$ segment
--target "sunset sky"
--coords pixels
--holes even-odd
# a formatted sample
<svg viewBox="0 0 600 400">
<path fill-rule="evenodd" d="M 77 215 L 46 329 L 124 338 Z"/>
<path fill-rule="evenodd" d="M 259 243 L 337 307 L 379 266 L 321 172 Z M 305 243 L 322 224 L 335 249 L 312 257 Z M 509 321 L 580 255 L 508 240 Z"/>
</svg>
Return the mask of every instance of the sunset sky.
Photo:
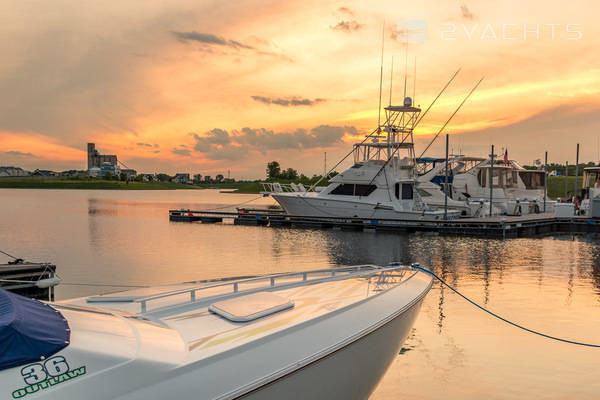
<svg viewBox="0 0 600 400">
<path fill-rule="evenodd" d="M 274 160 L 310 175 L 323 172 L 323 152 L 331 164 L 377 123 L 382 26 L 385 20 L 384 104 L 389 102 L 390 63 L 393 55 L 395 64 L 393 102 L 402 102 L 406 45 L 398 39 L 398 21 L 426 21 L 426 40 L 408 44 L 408 92 L 412 95 L 414 59 L 417 64 L 416 103 L 425 108 L 458 67 L 462 71 L 416 132 L 418 154 L 480 77 L 485 79 L 448 127 L 453 152 L 476 156 L 489 155 L 489 145 L 508 149 L 509 157 L 528 165 L 548 151 L 550 162 L 574 162 L 576 142 L 582 145 L 581 161 L 600 160 L 600 53 L 597 42 L 600 27 L 596 20 L 600 8 L 595 1 L 428 1 L 275 1 L 269 0 L 223 1 L 204 0 L 90 1 L 5 1 L 0 17 L 0 91 L 0 165 L 61 170 L 86 168 L 85 144 L 91 140 L 103 154 L 117 154 L 121 161 L 140 172 L 186 172 L 213 175 L 230 171 L 234 178 L 263 178 L 266 161 Z M 443 155 L 443 139 L 435 143 L 427 155 Z"/>
</svg>

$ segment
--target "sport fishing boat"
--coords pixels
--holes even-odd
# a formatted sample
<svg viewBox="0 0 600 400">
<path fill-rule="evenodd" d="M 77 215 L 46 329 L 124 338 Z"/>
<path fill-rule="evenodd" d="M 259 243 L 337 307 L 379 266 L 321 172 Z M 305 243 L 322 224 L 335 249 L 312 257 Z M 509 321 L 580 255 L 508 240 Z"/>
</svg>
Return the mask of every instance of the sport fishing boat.
<svg viewBox="0 0 600 400">
<path fill-rule="evenodd" d="M 350 168 L 332 178 L 328 186 L 319 190 L 300 188 L 300 190 L 284 190 L 282 186 L 277 184 L 265 184 L 263 193 L 271 195 L 288 214 L 296 216 L 319 217 L 339 217 L 367 219 L 422 220 L 435 220 L 445 218 L 458 218 L 462 212 L 452 209 L 445 214 L 444 210 L 429 207 L 423 199 L 416 187 L 415 161 L 413 130 L 421 112 L 420 107 L 414 107 L 410 97 L 406 97 L 402 106 L 385 106 L 385 123 L 371 133 L 361 142 L 354 145 L 352 153 L 355 162 Z"/>
<path fill-rule="evenodd" d="M 367 265 L 271 275 L 254 278 L 153 287 L 57 302 L 45 303 L 0 290 L 0 396 L 5 399 L 132 400 L 177 399 L 367 399 L 374 389 L 403 344 L 417 316 L 423 300 L 433 284 L 431 276 L 413 267 L 391 264 L 385 267 Z"/>
</svg>

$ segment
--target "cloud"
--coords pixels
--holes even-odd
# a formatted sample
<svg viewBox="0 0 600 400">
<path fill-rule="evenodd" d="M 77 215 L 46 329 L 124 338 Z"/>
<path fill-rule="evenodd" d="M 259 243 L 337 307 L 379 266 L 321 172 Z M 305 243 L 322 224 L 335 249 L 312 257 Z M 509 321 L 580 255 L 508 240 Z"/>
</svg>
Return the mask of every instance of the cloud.
<svg viewBox="0 0 600 400">
<path fill-rule="evenodd" d="M 355 20 L 351 20 L 347 21 L 341 21 L 337 24 L 335 26 L 329 27 L 333 30 L 336 30 L 346 32 L 348 33 L 356 31 L 362 28 L 364 25 L 359 23 Z"/>
<path fill-rule="evenodd" d="M 564 163 L 567 159 L 570 164 L 575 162 L 576 143 L 589 144 L 582 146 L 580 161 L 598 161 L 598 156 L 596 144 L 597 134 L 600 129 L 600 108 L 595 104 L 583 104 L 579 106 L 559 106 L 540 112 L 522 120 L 505 125 L 474 130 L 450 136 L 451 146 L 461 148 L 462 154 L 473 156 L 487 156 L 490 152 L 491 143 L 496 145 L 496 151 L 499 155 L 502 147 L 507 147 L 510 158 L 517 160 L 524 164 L 531 164 L 534 159 L 544 157 L 544 152 L 548 150 L 549 162 L 559 162 Z M 439 139 L 427 155 L 438 156 L 443 154 L 444 141 Z M 422 149 L 431 140 L 431 136 L 423 136 L 416 139 L 416 147 Z"/>
<path fill-rule="evenodd" d="M 229 144 L 230 140 L 229 134 L 227 131 L 220 129 L 216 128 L 206 133 L 208 134 L 204 136 L 200 136 L 194 133 L 194 137 L 196 141 L 194 148 L 197 151 L 204 152 L 204 148 L 205 149 L 213 145 L 223 146 Z"/>
<path fill-rule="evenodd" d="M 152 147 L 152 144 L 140 142 L 139 142 L 135 144 L 138 146 L 141 147 Z"/>
<path fill-rule="evenodd" d="M 355 15 L 353 11 L 346 7 L 341 7 L 337 9 L 340 12 L 348 15 L 353 16 Z"/>
<path fill-rule="evenodd" d="M 321 98 L 317 98 L 312 100 L 310 99 L 294 97 L 288 98 L 273 98 L 261 96 L 250 96 L 253 100 L 267 104 L 273 104 L 282 106 L 286 107 L 291 106 L 312 106 L 327 101 Z"/>
<path fill-rule="evenodd" d="M 4 152 L 4 154 L 12 156 L 21 157 L 36 157 L 35 155 L 29 152 L 25 152 L 10 150 L 12 151 L 8 151 Z"/>
<path fill-rule="evenodd" d="M 472 20 L 474 17 L 474 15 L 464 3 L 460 8 L 461 10 L 462 18 L 468 20 Z"/>
<path fill-rule="evenodd" d="M 179 41 L 184 42 L 193 41 L 209 45 L 214 45 L 231 47 L 237 49 L 254 49 L 254 47 L 244 44 L 234 40 L 226 39 L 222 37 L 209 33 L 204 33 L 195 31 L 181 32 L 176 31 L 172 31 L 172 33 Z"/>
<path fill-rule="evenodd" d="M 181 149 L 173 148 L 172 151 L 173 154 L 184 156 L 190 156 L 191 152 L 189 149 Z"/>
<path fill-rule="evenodd" d="M 230 48 L 237 50 L 248 50 L 252 51 L 256 54 L 277 57 L 290 62 L 295 62 L 292 58 L 280 52 L 272 51 L 260 48 L 234 40 L 229 39 L 209 33 L 205 33 L 194 31 L 183 32 L 177 31 L 170 31 L 181 43 L 196 42 L 202 44 L 203 46 L 201 50 L 206 53 L 219 53 L 213 49 L 213 47 Z M 269 42 L 253 36 L 253 41 L 263 45 L 266 44 L 270 44 Z"/>
<path fill-rule="evenodd" d="M 321 125 L 309 130 L 305 129 L 298 129 L 292 132 L 276 132 L 263 128 L 254 129 L 246 127 L 239 130 L 228 131 L 216 128 L 202 135 L 193 134 L 195 141 L 194 151 L 202 154 L 209 159 L 220 160 L 237 160 L 245 157 L 251 152 L 259 152 L 263 154 L 270 150 L 306 149 L 330 147 L 339 143 L 345 134 L 358 135 L 357 128 L 350 126 L 337 126 Z"/>
</svg>

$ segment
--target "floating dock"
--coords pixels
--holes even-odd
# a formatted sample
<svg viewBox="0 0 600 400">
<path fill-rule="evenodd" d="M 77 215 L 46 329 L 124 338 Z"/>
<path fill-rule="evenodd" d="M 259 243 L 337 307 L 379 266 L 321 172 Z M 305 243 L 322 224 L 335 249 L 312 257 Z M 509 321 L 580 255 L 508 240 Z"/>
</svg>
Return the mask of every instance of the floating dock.
<svg viewBox="0 0 600 400">
<path fill-rule="evenodd" d="M 55 278 L 56 266 L 48 263 L 36 263 L 24 262 L 16 264 L 0 264 L 0 288 L 28 297 L 43 300 L 54 300 L 54 287 L 44 287 L 37 282 L 41 280 Z"/>
<path fill-rule="evenodd" d="M 565 217 L 556 217 L 554 213 L 531 214 L 522 216 L 499 216 L 479 218 L 467 218 L 429 221 L 421 220 L 371 219 L 339 217 L 296 216 L 286 214 L 282 211 L 263 209 L 240 209 L 232 212 L 218 211 L 169 210 L 169 221 L 186 222 L 219 223 L 226 219 L 232 219 L 234 224 L 279 227 L 352 230 L 370 232 L 377 232 L 382 231 L 408 233 L 422 232 L 432 234 L 485 237 L 492 238 L 508 238 L 531 237 L 559 234 L 591 234 L 600 233 L 600 220 L 581 216 Z"/>
</svg>

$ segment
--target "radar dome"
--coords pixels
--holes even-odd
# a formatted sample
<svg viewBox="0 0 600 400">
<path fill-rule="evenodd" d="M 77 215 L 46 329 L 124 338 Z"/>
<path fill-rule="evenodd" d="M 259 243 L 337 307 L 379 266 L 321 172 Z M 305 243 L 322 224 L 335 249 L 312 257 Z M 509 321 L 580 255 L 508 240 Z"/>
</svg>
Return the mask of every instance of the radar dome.
<svg viewBox="0 0 600 400">
<path fill-rule="evenodd" d="M 411 107 L 412 105 L 412 99 L 409 97 L 405 97 L 404 102 L 404 106 L 407 107 Z"/>
</svg>

